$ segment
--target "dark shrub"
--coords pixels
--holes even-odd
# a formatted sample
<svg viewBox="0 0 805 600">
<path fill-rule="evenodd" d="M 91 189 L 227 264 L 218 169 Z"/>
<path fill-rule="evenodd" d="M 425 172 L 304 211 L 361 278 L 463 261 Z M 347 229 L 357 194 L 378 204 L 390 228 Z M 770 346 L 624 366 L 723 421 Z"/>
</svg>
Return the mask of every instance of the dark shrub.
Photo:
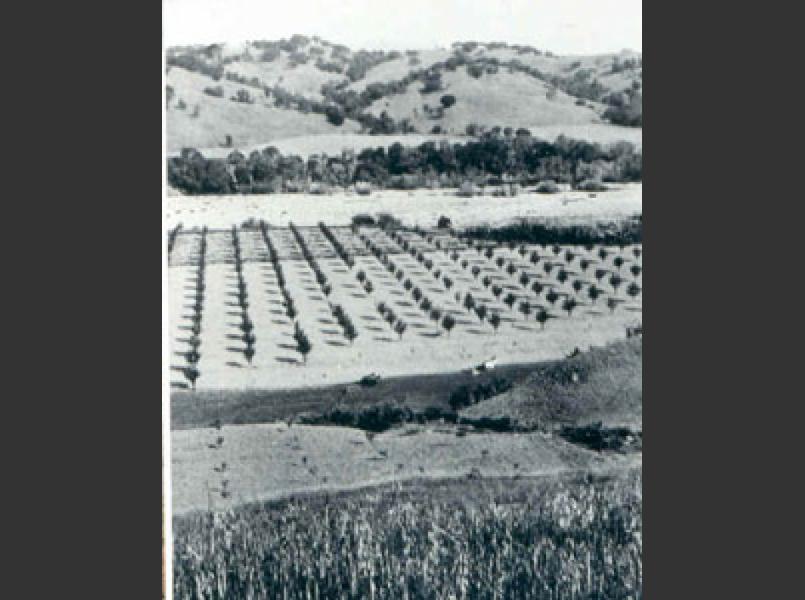
<svg viewBox="0 0 805 600">
<path fill-rule="evenodd" d="M 203 91 L 206 94 L 215 97 L 223 97 L 224 93 L 222 86 L 217 86 L 213 87 L 205 87 Z"/>
<path fill-rule="evenodd" d="M 332 124 L 336 126 L 341 126 L 344 121 L 344 113 L 339 107 L 331 106 L 326 109 L 325 114 L 327 121 Z"/>
<path fill-rule="evenodd" d="M 375 219 L 370 215 L 363 213 L 357 214 L 352 217 L 352 224 L 358 226 L 372 226 L 376 225 Z"/>
<path fill-rule="evenodd" d="M 608 187 L 599 181 L 593 180 L 585 180 L 577 185 L 577 189 L 584 191 L 592 192 L 596 192 L 607 191 Z"/>
<path fill-rule="evenodd" d="M 540 182 L 536 187 L 535 191 L 539 193 L 551 194 L 560 192 L 558 185 L 552 180 L 546 180 Z"/>
</svg>

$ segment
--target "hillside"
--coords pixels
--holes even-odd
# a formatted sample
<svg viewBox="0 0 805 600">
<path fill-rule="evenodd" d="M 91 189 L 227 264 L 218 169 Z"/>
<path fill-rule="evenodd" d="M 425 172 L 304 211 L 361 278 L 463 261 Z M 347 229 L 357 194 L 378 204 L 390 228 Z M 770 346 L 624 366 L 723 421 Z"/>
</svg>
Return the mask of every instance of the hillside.
<svg viewBox="0 0 805 600">
<path fill-rule="evenodd" d="M 235 148 L 268 140 L 304 135 L 342 133 L 352 133 L 361 129 L 353 122 L 346 122 L 340 128 L 330 124 L 323 115 L 309 114 L 271 106 L 262 91 L 225 80 L 215 81 L 204 75 L 173 66 L 167 74 L 167 85 L 172 86 L 176 93 L 167 109 L 167 150 L 178 150 L 184 147 L 219 147 L 224 145 L 226 135 L 231 135 Z M 237 102 L 230 99 L 245 88 L 254 99 L 254 104 Z M 223 97 L 215 97 L 205 93 L 204 89 L 218 86 L 223 89 Z M 182 101 L 187 108 L 179 108 Z"/>
<path fill-rule="evenodd" d="M 171 48 L 167 49 L 167 150 L 176 152 L 183 147 L 214 148 L 228 146 L 243 148 L 270 144 L 280 139 L 323 135 L 365 133 L 393 135 L 408 133 L 466 135 L 468 125 L 478 131 L 495 127 L 527 128 L 535 134 L 564 134 L 603 143 L 624 139 L 643 141 L 640 127 L 618 127 L 642 123 L 642 56 L 631 52 L 593 56 L 558 56 L 529 47 L 500 44 L 458 43 L 449 48 L 397 52 L 354 50 L 313 37 L 295 36 L 288 40 Z M 455 103 L 444 108 L 442 96 L 455 96 Z"/>
<path fill-rule="evenodd" d="M 501 71 L 477 79 L 462 71 L 446 72 L 442 77 L 443 90 L 433 95 L 421 94 L 419 81 L 407 86 L 406 92 L 378 100 L 369 107 L 368 111 L 379 117 L 384 110 L 395 120 L 408 119 L 418 131 L 428 131 L 436 125 L 448 133 L 455 134 L 465 132 L 468 125 L 504 126 L 529 128 L 554 125 L 575 125 L 601 123 L 600 115 L 604 110 L 602 105 L 596 103 L 580 106 L 574 103 L 577 99 L 560 91 L 549 100 L 549 84 L 519 72 L 509 73 Z M 456 103 L 443 111 L 443 116 L 435 118 L 426 114 L 425 107 L 439 104 L 439 97 L 447 94 L 455 96 Z"/>
<path fill-rule="evenodd" d="M 508 391 L 464 410 L 461 415 L 471 418 L 493 417 L 509 417 L 524 426 L 549 426 L 557 424 L 585 425 L 601 420 L 605 426 L 626 426 L 642 430 L 642 338 L 632 338 L 585 352 L 574 358 L 560 361 L 540 367 Z"/>
</svg>

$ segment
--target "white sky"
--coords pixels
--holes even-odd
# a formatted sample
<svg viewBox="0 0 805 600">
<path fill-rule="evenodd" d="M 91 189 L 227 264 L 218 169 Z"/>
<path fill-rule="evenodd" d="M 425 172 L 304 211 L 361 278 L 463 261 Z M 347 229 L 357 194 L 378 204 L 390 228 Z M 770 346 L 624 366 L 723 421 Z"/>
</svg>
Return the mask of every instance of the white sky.
<svg viewBox="0 0 805 600">
<path fill-rule="evenodd" d="M 163 28 L 165 44 L 169 46 L 189 44 L 288 38 L 295 33 L 319 36 L 329 41 L 344 44 L 353 49 L 424 49 L 449 45 L 455 41 L 498 41 L 527 44 L 559 54 L 587 54 L 619 51 L 623 49 L 642 51 L 642 0 L 259 0 L 164 0 Z"/>
</svg>

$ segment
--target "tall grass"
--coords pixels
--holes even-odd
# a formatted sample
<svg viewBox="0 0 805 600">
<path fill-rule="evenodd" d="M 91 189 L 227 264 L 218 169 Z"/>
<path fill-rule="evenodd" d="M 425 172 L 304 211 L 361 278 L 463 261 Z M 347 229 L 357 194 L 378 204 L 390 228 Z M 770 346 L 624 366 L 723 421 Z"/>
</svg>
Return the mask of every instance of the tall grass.
<svg viewBox="0 0 805 600">
<path fill-rule="evenodd" d="M 469 479 L 453 483 L 413 484 L 407 489 L 390 486 L 371 491 L 336 495 L 319 495 L 260 505 L 249 505 L 219 514 L 198 513 L 174 519 L 174 594 L 176 598 L 367 598 L 372 599 L 463 598 L 642 598 L 642 475 L 638 470 L 624 477 L 593 480 L 588 478 L 540 483 L 510 480 L 495 488 L 485 480 Z"/>
</svg>

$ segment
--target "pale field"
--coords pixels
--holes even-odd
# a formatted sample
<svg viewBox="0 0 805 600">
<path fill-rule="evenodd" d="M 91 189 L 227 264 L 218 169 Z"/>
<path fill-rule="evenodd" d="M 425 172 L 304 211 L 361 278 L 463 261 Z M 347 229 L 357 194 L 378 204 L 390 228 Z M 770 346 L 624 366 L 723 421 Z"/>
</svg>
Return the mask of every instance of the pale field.
<svg viewBox="0 0 805 600">
<path fill-rule="evenodd" d="M 265 220 L 272 225 L 284 226 L 291 220 L 298 226 L 315 225 L 321 221 L 333 226 L 348 225 L 355 214 L 391 213 L 408 226 L 433 227 L 441 214 L 449 217 L 456 228 L 484 224 L 499 225 L 525 218 L 552 218 L 571 221 L 620 219 L 642 212 L 642 183 L 628 184 L 612 184 L 610 190 L 592 195 L 586 192 L 568 191 L 547 195 L 524 191 L 515 197 L 496 198 L 491 196 L 459 197 L 454 189 L 404 191 L 392 190 L 374 191 L 369 197 L 347 192 L 337 192 L 326 196 L 301 194 L 198 196 L 167 196 L 164 206 L 166 226 L 171 228 L 180 223 L 186 228 L 206 225 L 212 228 L 227 228 L 252 218 Z"/>
<path fill-rule="evenodd" d="M 197 389 L 286 389 L 353 382 L 373 370 L 385 377 L 460 371 L 495 356 L 501 364 L 536 362 L 564 357 L 576 348 L 583 350 L 625 336 L 625 327 L 641 321 L 642 293 L 631 299 L 624 290 L 632 279 L 642 285 L 642 274 L 635 279 L 627 269 L 634 262 L 643 263 L 632 255 L 631 248 L 613 252 L 604 260 L 580 247 L 563 247 L 559 257 L 542 247 L 528 245 L 525 257 L 507 247 L 499 247 L 491 260 L 447 234 L 436 234 L 444 246 L 457 248 L 458 262 L 414 232 L 404 236 L 455 284 L 449 290 L 383 230 L 363 227 L 360 232 L 390 254 L 392 260 L 413 283 L 409 292 L 348 228 L 334 229 L 334 234 L 357 260 L 351 271 L 317 227 L 299 230 L 334 290 L 327 299 L 315 281 L 314 273 L 288 228 L 269 229 L 270 237 L 279 255 L 289 291 L 298 311 L 297 320 L 314 346 L 305 363 L 295 348 L 292 321 L 285 314 L 274 269 L 267 259 L 266 247 L 258 231 L 240 231 L 249 304 L 248 310 L 257 340 L 251 365 L 245 359 L 239 330 L 240 314 L 234 293 L 236 277 L 234 265 L 220 262 L 231 255 L 231 233 L 226 231 L 208 233 L 206 283 Z M 169 278 L 172 386 L 179 389 L 187 387 L 183 373 L 188 337 L 195 266 L 184 266 L 197 252 L 200 234 L 180 234 L 173 252 Z M 417 286 L 439 309 L 454 316 L 457 324 L 449 335 L 421 310 L 411 291 Z M 460 292 L 462 297 L 468 292 L 503 319 L 498 332 L 465 309 L 455 295 Z M 534 280 L 580 300 L 580 306 L 569 316 L 561 310 L 561 300 L 553 305 L 530 288 Z M 620 271 L 625 281 L 616 291 L 607 281 L 596 282 L 593 273 L 597 267 L 617 271 L 612 261 L 619 253 L 630 261 Z M 358 338 L 350 345 L 331 313 L 330 303 L 342 305 L 358 330 Z M 409 325 L 400 339 L 378 313 L 377 303 L 383 302 Z M 521 301 L 546 308 L 553 316 L 543 330 L 535 320 L 535 310 L 526 318 L 518 309 Z M 605 293 L 593 306 L 584 294 L 592 282 Z M 363 270 L 375 288 L 368 294 L 357 281 L 357 272 Z M 622 303 L 612 314 L 605 306 L 606 296 L 616 296 Z M 495 262 L 499 256 L 517 267 L 513 276 Z M 572 274 L 563 284 L 556 278 L 562 264 Z M 510 291 L 518 301 L 511 309 L 501 301 Z M 533 249 L 544 258 L 536 266 L 528 260 Z M 583 272 L 579 262 L 585 257 L 597 262 Z M 497 283 L 505 291 L 495 299 L 490 288 Z M 570 284 L 577 278 L 585 282 L 578 293 Z M 557 265 L 549 274 L 542 268 L 546 260 Z M 524 272 L 531 280 L 525 288 L 519 280 Z M 564 250 L 571 250 L 576 256 L 566 262 Z M 481 283 L 487 275 L 492 282 L 488 289 Z M 477 278 L 471 272 L 475 265 L 481 270 Z"/>
<path fill-rule="evenodd" d="M 223 510 L 243 503 L 275 499 L 297 493 L 356 488 L 415 478 L 439 478 L 465 476 L 475 469 L 482 476 L 519 476 L 553 475 L 577 469 L 601 472 L 640 464 L 641 456 L 625 457 L 599 454 L 576 447 L 552 436 L 539 433 L 517 434 L 474 434 L 458 437 L 451 427 L 415 426 L 392 430 L 378 435 L 370 442 L 362 431 L 349 428 L 293 425 L 290 429 L 285 423 L 273 423 L 175 431 L 171 432 L 172 501 L 173 515 L 179 515 L 195 510 Z M 225 498 L 219 493 L 223 488 L 231 493 Z M 221 445 L 216 444 L 219 437 L 224 438 Z"/>
</svg>

